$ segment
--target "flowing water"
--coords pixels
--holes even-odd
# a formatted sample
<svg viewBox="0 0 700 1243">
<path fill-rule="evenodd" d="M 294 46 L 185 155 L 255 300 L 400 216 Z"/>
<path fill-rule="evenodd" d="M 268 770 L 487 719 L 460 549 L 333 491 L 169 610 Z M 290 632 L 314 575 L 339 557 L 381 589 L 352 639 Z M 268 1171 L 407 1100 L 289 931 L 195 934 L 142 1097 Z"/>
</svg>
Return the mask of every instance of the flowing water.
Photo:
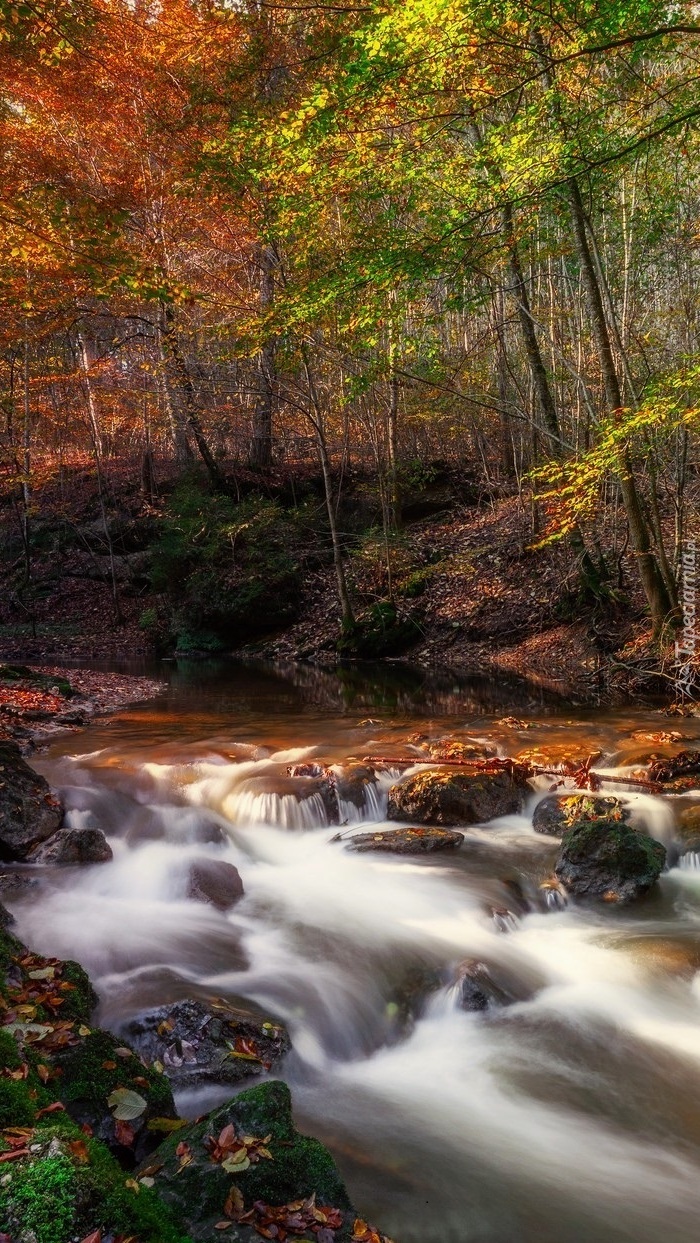
<svg viewBox="0 0 700 1243">
<path fill-rule="evenodd" d="M 413 733 L 492 741 L 503 755 L 534 747 L 602 754 L 599 764 L 612 772 L 651 750 L 666 754 L 698 741 L 700 720 L 671 721 L 654 708 L 610 712 L 558 703 L 523 688 L 391 670 L 379 674 L 192 664 L 172 668 L 168 693 L 74 736 L 65 736 L 35 763 L 61 791 L 71 824 L 100 823 L 115 850 L 112 863 L 81 869 L 46 869 L 39 886 L 12 903 L 21 934 L 35 949 L 81 960 L 101 993 L 101 1022 L 116 1029 L 141 1008 L 190 996 L 246 999 L 288 1024 L 294 1048 L 281 1072 L 292 1088 L 297 1122 L 332 1148 L 360 1211 L 401 1243 L 687 1243 L 700 1237 L 700 973 L 700 858 L 673 848 L 677 808 L 700 801 L 700 790 L 669 800 L 629 794 L 633 818 L 670 846 L 669 866 L 654 897 L 623 910 L 562 906 L 560 895 L 538 889 L 557 857 L 557 841 L 532 831 L 532 808 L 547 786 L 543 779 L 522 813 L 470 830 L 458 852 L 417 858 L 348 852 L 329 821 L 329 807 L 308 778 L 287 776 L 288 765 L 316 760 L 337 765 L 351 757 L 406 754 Z M 228 914 L 187 898 L 188 868 L 202 855 L 234 863 L 244 881 L 245 897 Z M 470 1014 L 457 1006 L 459 965 L 477 959 L 510 1003 Z M 360 802 L 341 798 L 342 835 L 384 820 L 388 771 Z M 682 739 L 653 745 L 643 735 L 674 729 Z M 185 1096 L 179 1104 L 194 1114 L 215 1102 Z"/>
</svg>

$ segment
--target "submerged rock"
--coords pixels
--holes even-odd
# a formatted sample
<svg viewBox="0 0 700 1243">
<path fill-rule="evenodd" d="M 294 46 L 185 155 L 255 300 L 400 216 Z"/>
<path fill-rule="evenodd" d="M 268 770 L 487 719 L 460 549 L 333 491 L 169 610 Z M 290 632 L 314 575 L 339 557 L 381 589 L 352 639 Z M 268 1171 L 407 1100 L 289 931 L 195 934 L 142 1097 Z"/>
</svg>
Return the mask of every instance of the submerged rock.
<svg viewBox="0 0 700 1243">
<path fill-rule="evenodd" d="M 601 819 L 620 821 L 628 821 L 629 814 L 623 802 L 617 798 L 592 794 L 550 795 L 538 803 L 533 813 L 533 827 L 535 832 L 556 836 L 560 836 L 569 829 L 580 822 Z"/>
<path fill-rule="evenodd" d="M 494 818 L 519 811 L 522 805 L 526 784 L 526 777 L 518 771 L 501 770 L 493 772 L 458 772 L 436 769 L 415 774 L 395 784 L 389 791 L 387 818 L 443 826 L 472 825 L 484 823 Z"/>
<path fill-rule="evenodd" d="M 210 904 L 220 910 L 227 910 L 239 900 L 244 894 L 243 884 L 239 873 L 235 866 L 226 861 L 203 857 L 192 861 L 189 871 L 187 893 L 190 898 Z"/>
<path fill-rule="evenodd" d="M 290 1050 L 290 1040 L 285 1028 L 261 1016 L 233 1008 L 223 1001 L 215 1000 L 208 1005 L 196 1000 L 187 1000 L 145 1012 L 130 1021 L 125 1028 L 128 1039 L 149 1064 L 159 1062 L 175 1088 L 192 1087 L 205 1082 L 238 1084 L 241 1080 L 267 1072 L 274 1068 Z"/>
<path fill-rule="evenodd" d="M 91 864 L 111 861 L 113 852 L 100 828 L 64 828 L 33 850 L 30 857 L 32 862 L 46 864 L 63 865 Z"/>
<path fill-rule="evenodd" d="M 0 740 L 0 860 L 23 860 L 28 858 L 33 847 L 50 837 L 60 826 L 63 816 L 63 809 L 59 801 L 52 793 L 45 779 L 33 770 L 23 759 L 17 746 L 11 742 Z"/>
<path fill-rule="evenodd" d="M 437 828 L 417 827 L 376 832 L 360 833 L 347 839 L 346 848 L 358 852 L 367 852 L 374 851 L 416 855 L 457 848 L 464 842 L 464 833 Z"/>
<path fill-rule="evenodd" d="M 633 900 L 648 892 L 656 882 L 663 869 L 666 855 L 665 847 L 659 842 L 631 829 L 623 822 L 604 819 L 578 822 L 563 835 L 561 851 L 555 867 L 555 874 L 571 895 L 622 904 Z"/>
</svg>

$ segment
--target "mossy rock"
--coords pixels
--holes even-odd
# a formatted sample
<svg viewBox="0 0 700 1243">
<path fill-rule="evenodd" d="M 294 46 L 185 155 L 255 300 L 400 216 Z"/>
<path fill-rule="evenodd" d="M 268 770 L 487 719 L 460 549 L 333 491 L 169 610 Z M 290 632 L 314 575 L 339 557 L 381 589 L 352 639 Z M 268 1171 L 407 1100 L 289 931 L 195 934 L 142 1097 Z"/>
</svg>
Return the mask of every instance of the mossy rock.
<svg viewBox="0 0 700 1243">
<path fill-rule="evenodd" d="M 72 960 L 65 960 L 62 966 L 61 979 L 73 987 L 65 991 L 63 1005 L 61 1009 L 61 1018 L 78 1021 L 87 1025 L 98 1003 L 98 996 L 83 968 L 76 962 Z"/>
<path fill-rule="evenodd" d="M 145 1167 L 155 1169 L 155 1188 L 159 1195 L 199 1243 L 207 1243 L 221 1237 L 215 1226 L 222 1218 L 224 1205 L 233 1183 L 242 1196 L 247 1209 L 257 1200 L 272 1205 L 281 1205 L 315 1195 L 319 1205 L 336 1207 L 346 1215 L 346 1221 L 335 1237 L 338 1243 L 349 1238 L 352 1232 L 353 1213 L 345 1187 L 330 1155 L 318 1140 L 298 1134 L 293 1125 L 289 1088 L 280 1081 L 269 1081 L 242 1093 L 206 1119 L 174 1134 L 163 1143 Z M 216 1138 L 230 1123 L 238 1134 L 263 1139 L 270 1135 L 267 1147 L 273 1159 L 262 1159 L 234 1178 L 211 1158 L 205 1142 L 209 1136 Z M 252 1243 L 261 1237 L 249 1224 L 239 1224 L 227 1231 L 225 1237 L 235 1243 Z"/>
<path fill-rule="evenodd" d="M 177 1117 L 169 1082 L 164 1075 L 148 1067 L 123 1043 L 105 1031 L 95 1030 L 76 1043 L 53 1054 L 53 1063 L 60 1071 L 56 1089 L 58 1097 L 76 1122 L 89 1125 L 97 1138 L 101 1140 L 127 1165 L 139 1161 L 158 1144 L 159 1134 L 148 1129 L 148 1123 L 157 1118 L 173 1119 Z M 134 1140 L 129 1145 L 123 1142 L 108 1102 L 110 1095 L 118 1089 L 127 1089 L 140 1095 L 147 1103 L 143 1113 L 129 1122 Z"/>
<path fill-rule="evenodd" d="M 533 814 L 533 827 L 535 832 L 556 836 L 560 836 L 578 823 L 603 819 L 618 821 L 628 821 L 629 814 L 623 802 L 616 798 L 591 794 L 550 795 L 538 803 Z"/>
<path fill-rule="evenodd" d="M 563 834 L 561 851 L 555 867 L 555 874 L 573 896 L 620 904 L 629 902 L 648 892 L 656 882 L 664 867 L 666 854 L 665 847 L 657 841 L 633 830 L 618 821 L 602 819 L 580 822 Z"/>
<path fill-rule="evenodd" d="M 36 1127 L 28 1155 L 7 1165 L 0 1183 L 0 1221 L 13 1239 L 45 1243 L 63 1243 L 100 1231 L 110 1237 L 117 1233 L 138 1238 L 139 1243 L 192 1243 L 168 1210 L 145 1184 L 127 1182 L 123 1171 L 102 1145 L 89 1138 L 65 1116 L 58 1122 Z"/>
<path fill-rule="evenodd" d="M 436 769 L 418 773 L 392 786 L 389 792 L 387 814 L 389 820 L 438 825 L 446 827 L 476 825 L 507 814 L 518 812 L 522 805 L 527 781 L 517 773 L 513 774 L 506 770 L 468 773 Z"/>
</svg>

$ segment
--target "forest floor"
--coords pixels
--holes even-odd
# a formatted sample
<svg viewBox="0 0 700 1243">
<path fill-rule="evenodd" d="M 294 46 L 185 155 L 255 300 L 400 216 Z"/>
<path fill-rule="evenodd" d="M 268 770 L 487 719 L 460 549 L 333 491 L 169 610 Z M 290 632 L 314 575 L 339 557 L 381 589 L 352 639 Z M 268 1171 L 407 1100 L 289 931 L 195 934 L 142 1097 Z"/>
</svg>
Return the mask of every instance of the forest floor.
<svg viewBox="0 0 700 1243">
<path fill-rule="evenodd" d="M 400 616 L 410 616 L 417 625 L 418 641 L 395 656 L 418 665 L 471 673 L 515 674 L 556 690 L 611 697 L 665 693 L 673 697 L 672 648 L 663 653 L 651 643 L 644 603 L 621 521 L 613 511 L 599 519 L 598 534 L 608 570 L 605 601 L 596 603 L 580 598 L 575 558 L 564 541 L 538 548 L 530 500 L 498 486 L 469 505 L 454 496 L 438 511 L 404 526 L 392 550 L 394 582 L 389 584 L 377 530 L 355 539 L 348 560 L 348 575 L 360 615 L 393 590 Z M 118 559 L 119 621 L 103 557 L 95 554 L 96 500 L 89 482 L 60 497 L 61 522 L 78 535 L 56 554 L 55 526 L 58 501 L 50 488 L 34 497 L 38 545 L 33 566 L 37 584 L 28 605 L 17 590 L 18 571 L 16 517 L 8 506 L 0 517 L 0 659 L 38 664 L 142 658 L 155 654 L 143 619 L 159 605 L 147 578 L 148 541 Z M 331 663 L 337 659 L 338 611 L 332 560 L 322 554 L 299 579 L 297 619 L 278 632 L 253 634 L 235 647 L 236 654 Z M 115 490 L 116 509 L 132 535 L 140 525 L 151 540 L 158 521 L 158 503 L 145 505 L 137 487 L 125 483 Z M 14 556 L 3 553 L 3 531 L 7 549 L 14 540 Z"/>
</svg>

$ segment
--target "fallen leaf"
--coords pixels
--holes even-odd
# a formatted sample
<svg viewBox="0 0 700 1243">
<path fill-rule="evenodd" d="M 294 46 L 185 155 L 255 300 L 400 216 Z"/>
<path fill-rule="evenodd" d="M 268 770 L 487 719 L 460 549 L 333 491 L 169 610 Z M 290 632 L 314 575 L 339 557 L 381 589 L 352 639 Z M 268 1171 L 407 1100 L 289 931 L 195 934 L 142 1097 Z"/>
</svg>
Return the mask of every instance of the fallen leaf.
<svg viewBox="0 0 700 1243">
<path fill-rule="evenodd" d="M 221 1168 L 228 1173 L 237 1174 L 242 1172 L 250 1167 L 251 1163 L 245 1148 L 243 1148 L 232 1154 L 221 1162 Z"/>
<path fill-rule="evenodd" d="M 108 1096 L 107 1103 L 111 1110 L 115 1119 L 125 1121 L 133 1120 L 143 1114 L 147 1108 L 147 1102 L 143 1097 L 129 1089 L 118 1088 Z"/>
<path fill-rule="evenodd" d="M 157 1117 L 149 1120 L 147 1124 L 147 1130 L 166 1133 L 174 1132 L 188 1125 L 186 1119 L 173 1119 L 162 1117 Z"/>
<path fill-rule="evenodd" d="M 223 1208 L 224 1214 L 228 1217 L 237 1220 L 244 1210 L 244 1200 L 239 1188 L 234 1185 L 231 1188 Z"/>
<path fill-rule="evenodd" d="M 107 1060 L 102 1063 L 102 1069 L 109 1070 L 113 1070 L 117 1068 L 117 1063 L 111 1060 Z"/>
<path fill-rule="evenodd" d="M 129 1148 L 133 1148 L 135 1137 L 135 1132 L 128 1122 L 120 1119 L 115 1116 L 115 1137 L 117 1142 L 123 1146 Z"/>
<path fill-rule="evenodd" d="M 125 1186 L 137 1194 L 140 1192 L 140 1186 L 138 1182 L 133 1178 L 125 1179 Z"/>
<path fill-rule="evenodd" d="M 68 1142 L 68 1147 L 75 1161 L 80 1165 L 86 1165 L 90 1164 L 90 1154 L 84 1141 L 80 1139 L 76 1139 Z"/>
<path fill-rule="evenodd" d="M 101 1243 L 102 1237 L 102 1233 L 99 1229 L 84 1238 L 80 1243 Z"/>
</svg>

